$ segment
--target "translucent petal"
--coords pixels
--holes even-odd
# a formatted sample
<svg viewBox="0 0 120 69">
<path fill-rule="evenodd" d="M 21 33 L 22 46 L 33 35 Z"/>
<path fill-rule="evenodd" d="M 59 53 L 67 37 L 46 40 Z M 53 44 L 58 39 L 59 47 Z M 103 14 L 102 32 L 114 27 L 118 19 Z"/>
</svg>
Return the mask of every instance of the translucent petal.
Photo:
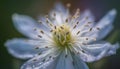
<svg viewBox="0 0 120 69">
<path fill-rule="evenodd" d="M 103 17 L 94 27 L 95 29 L 96 27 L 96 31 L 89 32 L 84 35 L 89 36 L 96 38 L 98 40 L 102 39 L 107 36 L 109 32 L 113 29 L 113 25 L 112 24 L 116 14 L 116 10 L 114 9 L 109 12 L 108 13 L 108 14 Z M 99 30 L 97 30 L 98 27 Z"/>
<path fill-rule="evenodd" d="M 35 40 L 21 39 L 23 38 L 19 39 L 15 38 L 16 39 L 8 40 L 5 44 L 5 45 L 7 48 L 9 52 L 10 53 L 14 56 L 18 58 L 25 59 L 32 58 L 33 57 L 37 54 L 45 51 L 49 49 L 48 47 L 46 50 L 45 45 L 46 47 L 45 42 L 44 40 L 38 41 L 40 40 Z M 37 49 L 35 48 L 39 46 L 39 47 L 41 48 Z"/>
<path fill-rule="evenodd" d="M 69 12 L 68 9 L 67 9 L 60 3 L 56 3 L 54 9 L 50 12 L 50 16 L 52 17 L 50 17 L 52 22 L 55 24 L 60 25 L 60 24 L 65 23 L 65 21 L 68 17 L 69 16 Z M 55 14 L 55 15 L 54 16 L 54 14 Z M 55 19 L 52 19 L 53 18 Z"/>
<path fill-rule="evenodd" d="M 28 61 L 22 65 L 21 69 L 55 69 L 55 66 L 57 61 L 55 60 L 57 60 L 56 55 L 55 57 L 50 55 L 54 55 L 55 54 L 51 54 L 51 52 L 56 52 L 52 50 L 50 50 L 45 53 L 41 55 L 35 57 Z"/>
<path fill-rule="evenodd" d="M 103 57 L 115 54 L 117 49 L 119 48 L 119 46 L 116 42 L 116 44 L 112 45 L 109 43 L 104 42 L 100 44 L 94 44 L 82 46 L 81 47 L 83 51 L 79 53 L 81 54 L 80 55 L 81 59 L 82 59 L 87 62 L 91 62 L 101 59 Z"/>
<path fill-rule="evenodd" d="M 86 10 L 80 14 L 80 18 L 76 20 L 78 22 L 73 22 L 74 24 L 74 25 L 71 26 L 75 26 L 75 25 L 75 23 L 79 22 L 79 24 L 75 27 L 77 28 L 73 29 L 72 33 L 73 31 L 73 34 L 79 32 L 77 31 L 81 31 L 88 30 L 94 26 L 94 23 L 93 23 L 95 19 L 93 15 L 90 10 Z M 85 34 L 80 34 L 81 36 Z M 89 27 L 86 26 L 89 25 Z M 88 23 L 91 22 L 90 24 Z"/>
<path fill-rule="evenodd" d="M 64 51 L 59 57 L 57 64 L 56 69 L 89 69 L 87 65 L 78 57 L 73 53 L 71 52 L 72 53 L 68 52 L 66 56 L 66 54 Z"/>
<path fill-rule="evenodd" d="M 30 17 L 24 15 L 14 14 L 12 17 L 12 18 L 14 22 L 14 24 L 18 31 L 25 35 L 25 36 L 35 39 L 39 39 L 37 35 L 39 34 L 39 32 L 34 30 L 37 29 L 43 29 L 43 27 L 38 24 L 37 23 L 37 22 Z"/>
<path fill-rule="evenodd" d="M 76 55 L 71 56 L 73 57 L 74 63 L 74 69 L 89 69 L 85 62 L 82 62 L 84 61 L 80 59 L 82 58 L 80 58 Z"/>
<path fill-rule="evenodd" d="M 66 56 L 65 52 L 64 52 L 60 54 L 59 57 L 56 67 L 56 69 L 74 69 L 73 62 L 72 64 L 73 60 L 70 54 L 67 54 Z"/>
</svg>

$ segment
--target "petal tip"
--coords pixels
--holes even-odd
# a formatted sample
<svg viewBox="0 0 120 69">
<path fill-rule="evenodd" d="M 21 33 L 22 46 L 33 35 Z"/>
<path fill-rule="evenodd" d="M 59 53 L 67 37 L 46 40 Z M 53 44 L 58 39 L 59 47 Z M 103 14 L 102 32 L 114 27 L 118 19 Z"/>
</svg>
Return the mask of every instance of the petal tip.
<svg viewBox="0 0 120 69">
<path fill-rule="evenodd" d="M 116 15 L 117 13 L 116 9 L 112 9 L 109 13 L 112 15 Z"/>
</svg>

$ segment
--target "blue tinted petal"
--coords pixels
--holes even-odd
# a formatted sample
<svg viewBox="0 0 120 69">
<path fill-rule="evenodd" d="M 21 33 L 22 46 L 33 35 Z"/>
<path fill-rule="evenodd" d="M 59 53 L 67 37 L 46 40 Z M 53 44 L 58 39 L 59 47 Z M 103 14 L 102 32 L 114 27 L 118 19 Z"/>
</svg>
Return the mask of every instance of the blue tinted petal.
<svg viewBox="0 0 120 69">
<path fill-rule="evenodd" d="M 25 59 L 31 58 L 35 56 L 37 54 L 46 50 L 45 47 L 46 46 L 42 43 L 46 42 L 43 40 L 43 42 L 36 40 L 38 41 L 34 40 L 20 39 L 14 38 L 16 39 L 8 40 L 5 44 L 5 45 L 7 48 L 9 52 L 10 53 L 14 56 L 18 58 Z M 40 49 L 36 49 L 37 46 L 39 46 L 42 45 Z"/>
<path fill-rule="evenodd" d="M 43 54 L 35 57 L 31 59 L 22 65 L 21 69 L 55 69 L 56 61 L 57 63 L 57 58 L 55 56 L 51 56 L 56 54 L 52 54 L 50 53 L 55 51 L 51 50 L 48 50 L 50 51 L 47 51 Z"/>
<path fill-rule="evenodd" d="M 43 28 L 41 26 L 37 24 L 37 22 L 30 17 L 24 15 L 14 14 L 12 17 L 14 24 L 17 30 L 26 36 L 34 39 L 38 39 L 37 35 L 40 33 L 34 30 L 36 27 L 36 29 L 40 29 L 40 27 Z"/>
<path fill-rule="evenodd" d="M 56 3 L 54 9 L 50 12 L 50 16 L 52 17 L 50 17 L 52 22 L 55 24 L 59 25 L 63 23 L 65 23 L 65 21 L 68 17 L 70 15 L 68 9 L 64 7 L 61 3 Z M 55 13 L 55 17 L 54 15 Z M 52 19 L 53 18 L 55 19 Z"/>
<path fill-rule="evenodd" d="M 101 59 L 103 57 L 115 54 L 117 49 L 119 48 L 119 45 L 117 43 L 113 45 L 112 45 L 109 43 L 104 42 L 100 44 L 94 44 L 83 46 L 80 47 L 82 48 L 84 52 L 81 52 L 80 56 L 83 60 L 87 62 L 91 62 Z"/>
<path fill-rule="evenodd" d="M 86 33 L 87 35 L 95 38 L 98 40 L 102 39 L 107 36 L 112 29 L 113 29 L 113 25 L 112 24 L 114 19 L 116 15 L 116 10 L 114 9 L 109 12 L 107 13 L 109 14 L 107 14 L 93 27 L 96 28 L 97 31 L 93 31 L 93 32 Z M 98 27 L 100 30 L 97 30 Z"/>
<path fill-rule="evenodd" d="M 58 60 L 57 64 L 56 69 L 89 69 L 87 65 L 80 59 L 82 58 L 80 58 L 76 55 L 74 53 L 70 52 L 67 53 L 67 57 L 65 52 L 63 52 L 63 53 L 61 53 L 58 59 Z"/>
</svg>

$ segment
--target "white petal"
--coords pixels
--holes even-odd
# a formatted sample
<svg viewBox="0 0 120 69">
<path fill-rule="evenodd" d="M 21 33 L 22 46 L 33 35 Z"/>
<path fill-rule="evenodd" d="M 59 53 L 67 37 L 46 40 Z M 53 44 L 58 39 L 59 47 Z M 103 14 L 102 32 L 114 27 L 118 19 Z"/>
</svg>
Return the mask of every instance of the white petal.
<svg viewBox="0 0 120 69">
<path fill-rule="evenodd" d="M 36 29 L 40 29 L 41 28 L 42 30 L 43 27 L 37 24 L 37 22 L 30 17 L 24 15 L 14 14 L 12 17 L 12 18 L 14 22 L 14 24 L 18 31 L 25 35 L 26 36 L 34 39 L 38 39 L 38 36 L 36 36 L 40 33 L 34 30 L 36 27 Z"/>
<path fill-rule="evenodd" d="M 16 39 L 8 40 L 5 44 L 5 45 L 7 48 L 9 52 L 10 53 L 14 56 L 18 58 L 25 59 L 31 58 L 35 56 L 37 54 L 47 50 L 45 47 L 45 41 L 44 40 L 38 41 L 40 40 L 34 40 L 20 39 L 14 38 Z M 42 48 L 36 49 L 34 49 L 38 46 Z"/>
<path fill-rule="evenodd" d="M 91 32 L 86 33 L 87 36 L 93 37 L 97 39 L 98 40 L 102 39 L 107 36 L 109 32 L 113 29 L 113 25 L 112 24 L 114 19 L 116 15 L 116 10 L 114 9 L 109 12 L 108 13 L 108 14 L 103 17 L 94 27 L 95 28 L 100 28 L 100 30 L 94 31 L 90 33 Z"/>
<path fill-rule="evenodd" d="M 91 62 L 101 59 L 101 58 L 106 56 L 115 54 L 117 49 L 119 48 L 119 45 L 117 44 L 112 45 L 108 43 L 104 43 L 106 42 L 99 44 L 94 44 L 82 46 L 80 47 L 82 48 L 84 52 L 81 52 L 80 55 L 81 59 L 82 59 L 87 62 Z"/>
<path fill-rule="evenodd" d="M 72 64 L 73 60 L 70 54 L 67 54 L 66 56 L 65 52 L 64 52 L 60 54 L 59 57 L 57 64 L 56 69 L 74 69 L 73 62 Z"/>
<path fill-rule="evenodd" d="M 58 62 L 56 68 L 57 69 L 89 69 L 87 65 L 78 57 L 74 54 L 73 53 L 69 53 L 68 51 L 67 56 L 68 57 L 64 57 L 66 56 L 66 53 L 65 52 L 61 53 L 61 55 L 59 57 Z"/>
<path fill-rule="evenodd" d="M 74 63 L 74 68 L 77 69 L 89 69 L 85 62 L 82 61 L 81 58 L 80 58 L 76 55 L 71 56 L 73 57 Z"/>
<path fill-rule="evenodd" d="M 50 12 L 50 16 L 52 16 L 49 18 L 53 18 L 55 19 L 51 19 L 53 23 L 59 25 L 63 23 L 65 23 L 65 21 L 68 17 L 69 16 L 69 12 L 67 8 L 66 8 L 60 3 L 56 3 L 54 9 Z M 54 12 L 56 15 L 54 17 Z"/>
<path fill-rule="evenodd" d="M 51 54 L 51 52 L 56 52 L 52 50 L 50 50 L 45 53 L 41 55 L 37 56 L 23 64 L 21 68 L 22 69 L 55 69 L 55 67 L 57 60 L 56 62 L 57 59 L 55 55 L 55 58 L 53 59 L 54 56 L 51 55 L 53 55 L 55 54 Z M 51 58 L 49 57 L 51 56 Z"/>
</svg>

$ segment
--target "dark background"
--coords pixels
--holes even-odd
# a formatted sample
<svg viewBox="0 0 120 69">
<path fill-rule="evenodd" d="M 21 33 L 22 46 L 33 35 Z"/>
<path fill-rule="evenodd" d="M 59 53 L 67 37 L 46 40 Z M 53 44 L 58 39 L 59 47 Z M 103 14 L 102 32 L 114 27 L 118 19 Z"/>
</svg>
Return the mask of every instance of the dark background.
<svg viewBox="0 0 120 69">
<path fill-rule="evenodd" d="M 48 13 L 50 9 L 54 6 L 55 2 L 59 1 L 63 3 L 63 4 L 70 3 L 72 4 L 71 10 L 73 10 L 73 12 L 76 8 L 80 8 L 81 10 L 82 11 L 86 9 L 90 9 L 93 13 L 96 18 L 96 22 L 97 21 L 103 17 L 107 12 L 113 8 L 115 8 L 116 9 L 118 13 L 116 18 L 114 22 L 114 30 L 104 39 L 111 42 L 112 43 L 119 42 L 120 44 L 120 0 L 0 0 L 0 69 L 19 69 L 23 61 L 20 60 L 13 57 L 9 54 L 4 46 L 5 41 L 12 38 L 19 37 L 23 37 L 14 27 L 12 23 L 11 16 L 14 13 L 19 13 L 31 16 L 31 17 L 36 18 L 40 14 L 44 14 Z M 117 54 L 109 57 L 103 58 L 103 59 L 92 63 L 88 63 L 91 69 L 120 69 L 120 48 L 117 52 Z"/>
</svg>

